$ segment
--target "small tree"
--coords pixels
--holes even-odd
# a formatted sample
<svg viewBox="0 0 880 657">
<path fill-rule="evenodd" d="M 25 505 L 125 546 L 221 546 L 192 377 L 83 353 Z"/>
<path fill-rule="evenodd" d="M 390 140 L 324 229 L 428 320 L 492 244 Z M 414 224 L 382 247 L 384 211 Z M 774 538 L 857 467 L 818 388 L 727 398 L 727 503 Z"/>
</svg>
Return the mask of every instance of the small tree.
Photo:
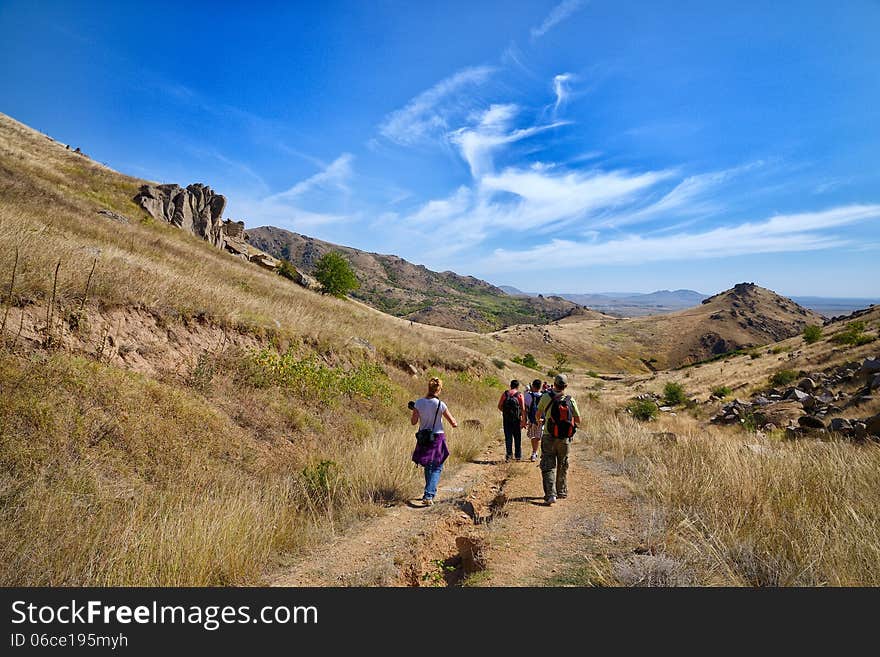
<svg viewBox="0 0 880 657">
<path fill-rule="evenodd" d="M 818 341 L 822 338 L 823 333 L 821 327 L 817 325 L 807 325 L 803 331 L 803 335 L 804 341 L 808 344 L 812 344 Z"/>
<path fill-rule="evenodd" d="M 350 292 L 359 287 L 359 282 L 346 258 L 340 253 L 332 251 L 322 256 L 317 262 L 314 274 L 317 281 L 321 284 L 323 292 L 338 297 L 343 298 Z"/>
<path fill-rule="evenodd" d="M 560 372 L 566 371 L 566 366 L 568 362 L 568 356 L 563 353 L 557 353 L 554 355 L 555 361 L 555 369 Z"/>
<path fill-rule="evenodd" d="M 683 404 L 687 401 L 687 396 L 683 387 L 681 384 L 674 382 L 667 382 L 664 388 L 664 400 L 666 404 L 673 406 Z"/>
</svg>

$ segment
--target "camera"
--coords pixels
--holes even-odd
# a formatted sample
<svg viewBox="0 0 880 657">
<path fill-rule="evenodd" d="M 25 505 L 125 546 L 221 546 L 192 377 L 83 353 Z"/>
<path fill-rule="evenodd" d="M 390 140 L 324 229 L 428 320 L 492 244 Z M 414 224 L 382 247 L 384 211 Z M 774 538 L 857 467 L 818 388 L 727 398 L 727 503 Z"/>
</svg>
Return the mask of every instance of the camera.
<svg viewBox="0 0 880 657">
<path fill-rule="evenodd" d="M 413 401 L 408 401 L 407 406 L 410 410 L 414 410 L 415 408 L 415 402 Z"/>
</svg>

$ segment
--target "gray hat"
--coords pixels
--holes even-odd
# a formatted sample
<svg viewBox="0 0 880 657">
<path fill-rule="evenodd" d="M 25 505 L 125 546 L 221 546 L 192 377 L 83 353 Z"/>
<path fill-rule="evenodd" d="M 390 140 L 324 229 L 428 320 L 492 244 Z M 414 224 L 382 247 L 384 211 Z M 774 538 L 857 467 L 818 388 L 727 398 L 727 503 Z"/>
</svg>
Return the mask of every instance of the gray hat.
<svg viewBox="0 0 880 657">
<path fill-rule="evenodd" d="M 554 380 L 554 385 L 559 387 L 563 387 L 567 386 L 567 377 L 563 374 L 559 373 L 561 374 L 557 374 Z"/>
</svg>

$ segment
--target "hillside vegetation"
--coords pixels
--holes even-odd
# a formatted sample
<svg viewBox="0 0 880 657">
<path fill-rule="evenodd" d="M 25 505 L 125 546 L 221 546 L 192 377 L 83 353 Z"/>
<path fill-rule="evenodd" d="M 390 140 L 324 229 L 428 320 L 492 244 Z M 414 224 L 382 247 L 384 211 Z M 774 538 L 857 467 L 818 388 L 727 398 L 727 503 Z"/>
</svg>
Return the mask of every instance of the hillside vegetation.
<svg viewBox="0 0 880 657">
<path fill-rule="evenodd" d="M 417 324 L 381 312 L 357 300 L 320 295 L 144 214 L 131 200 L 142 182 L 113 171 L 0 114 L 0 583 L 7 585 L 243 585 L 290 581 L 428 584 L 526 581 L 511 564 L 538 563 L 543 584 L 618 585 L 880 585 L 880 439 L 873 438 L 880 412 L 880 308 L 830 323 L 766 289 L 743 283 L 690 310 L 650 318 L 570 317 L 543 325 L 516 325 L 489 334 Z M 566 371 L 584 418 L 573 453 L 574 494 L 550 508 L 540 505 L 540 481 L 532 463 L 504 463 L 497 401 L 507 379 L 547 378 L 550 370 Z M 408 459 L 414 441 L 406 401 L 424 393 L 426 379 L 434 374 L 445 378 L 443 396 L 463 426 L 450 433 L 451 467 L 441 482 L 442 499 L 433 509 L 408 509 L 402 504 L 420 491 L 421 472 Z M 463 575 L 457 539 L 476 540 L 499 572 Z M 778 412 L 779 422 L 760 420 L 758 410 Z M 339 554 L 357 556 L 341 565 Z"/>
<path fill-rule="evenodd" d="M 499 288 L 471 276 L 463 276 L 450 271 L 439 273 L 409 262 L 397 256 L 370 253 L 349 247 L 337 245 L 275 227 L 261 227 L 247 230 L 249 242 L 261 250 L 289 261 L 307 274 L 313 274 L 315 265 L 324 254 L 335 251 L 345 254 L 360 280 L 360 287 L 351 295 L 386 313 L 427 324 L 471 331 L 489 331 L 516 324 L 542 324 L 568 316 L 574 312 L 585 312 L 576 304 L 559 297 L 510 296 Z"/>
<path fill-rule="evenodd" d="M 322 296 L 223 252 L 178 229 L 147 217 L 131 200 L 143 181 L 121 175 L 6 117 L 0 116 L 0 263 L 3 296 L 0 365 L 0 580 L 5 584 L 129 584 L 196 585 L 258 582 L 273 562 L 385 505 L 417 492 L 419 471 L 407 460 L 412 441 L 405 401 L 421 394 L 429 372 L 447 378 L 446 397 L 459 416 L 480 419 L 498 384 L 480 357 L 451 345 L 438 345 L 430 334 L 356 303 Z M 454 460 L 468 459 L 484 436 L 466 428 L 452 442 Z"/>
</svg>

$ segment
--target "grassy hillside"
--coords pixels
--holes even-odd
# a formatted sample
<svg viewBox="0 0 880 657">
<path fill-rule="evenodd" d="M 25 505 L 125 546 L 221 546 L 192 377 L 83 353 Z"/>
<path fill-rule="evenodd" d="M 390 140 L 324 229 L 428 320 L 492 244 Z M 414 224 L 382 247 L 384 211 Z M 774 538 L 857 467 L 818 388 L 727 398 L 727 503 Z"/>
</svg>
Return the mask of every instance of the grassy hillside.
<svg viewBox="0 0 880 657">
<path fill-rule="evenodd" d="M 578 308 L 577 304 L 558 297 L 510 296 L 501 289 L 474 277 L 460 275 L 450 271 L 439 273 L 409 262 L 397 256 L 372 253 L 333 244 L 274 227 L 260 227 L 246 231 L 250 243 L 273 256 L 291 261 L 298 269 L 311 274 L 318 259 L 329 251 L 340 251 L 349 260 L 360 282 L 360 287 L 351 294 L 373 307 L 395 316 L 438 326 L 474 331 L 490 331 L 514 324 L 541 324 L 567 316 Z"/>
<path fill-rule="evenodd" d="M 2 341 L 0 357 L 0 578 L 4 584 L 213 584 L 258 582 L 270 564 L 388 503 L 417 493 L 419 472 L 407 459 L 412 440 L 405 401 L 421 394 L 429 372 L 446 377 L 449 404 L 460 418 L 485 419 L 484 406 L 495 398 L 498 382 L 482 357 L 453 345 L 438 344 L 432 334 L 358 304 L 321 296 L 212 247 L 185 232 L 146 217 L 131 200 L 142 181 L 116 173 L 5 116 L 0 116 L 0 261 Z M 471 457 L 485 439 L 479 431 L 462 429 L 451 439 L 454 461 Z"/>
</svg>

